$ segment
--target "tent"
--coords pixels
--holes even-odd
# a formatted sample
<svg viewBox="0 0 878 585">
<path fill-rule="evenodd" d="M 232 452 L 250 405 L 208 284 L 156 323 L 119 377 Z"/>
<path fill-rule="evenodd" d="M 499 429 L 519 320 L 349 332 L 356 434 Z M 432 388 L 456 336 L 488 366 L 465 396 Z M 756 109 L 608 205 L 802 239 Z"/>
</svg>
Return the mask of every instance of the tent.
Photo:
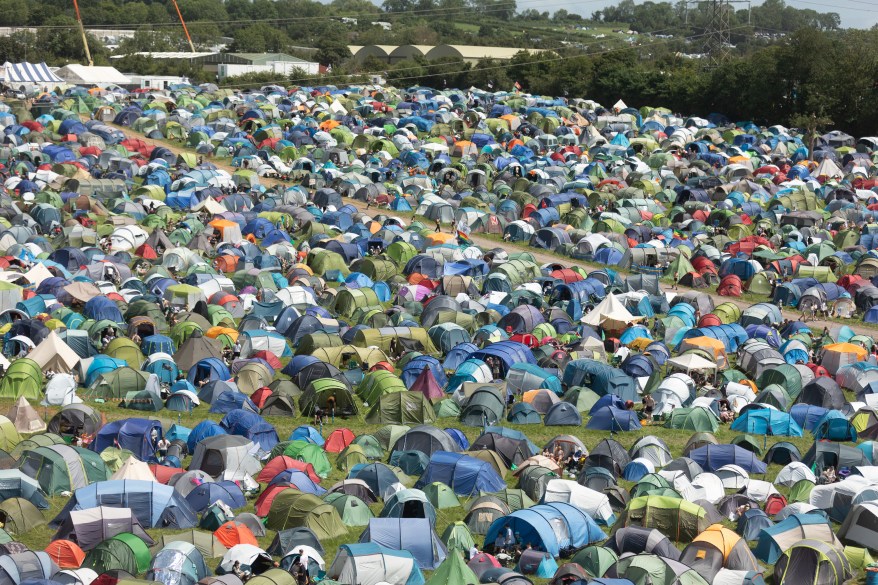
<svg viewBox="0 0 878 585">
<path fill-rule="evenodd" d="M 754 551 L 756 558 L 763 562 L 770 564 L 777 563 L 785 551 L 799 541 L 806 539 L 817 540 L 835 546 L 842 547 L 827 519 L 819 514 L 793 514 L 775 525 L 763 529 L 759 534 L 757 545 Z"/>
<path fill-rule="evenodd" d="M 499 490 L 504 488 L 506 484 L 493 467 L 486 462 L 463 454 L 444 451 L 437 451 L 432 454 L 428 467 L 415 485 L 416 488 L 422 488 L 434 482 L 441 482 L 451 487 L 457 495 L 470 496 L 478 492 L 490 492 Z"/>
<path fill-rule="evenodd" d="M 132 533 L 150 546 L 154 543 L 130 508 L 119 508 L 103 506 L 98 506 L 93 508 L 80 510 L 72 510 L 60 524 L 54 538 L 75 541 L 81 549 L 87 551 L 107 539 L 122 533 Z"/>
<path fill-rule="evenodd" d="M 539 504 L 526 509 L 521 509 L 494 521 L 486 532 L 485 541 L 491 543 L 495 541 L 498 535 L 505 532 L 507 528 L 520 535 L 522 542 L 532 543 L 534 548 L 548 552 L 555 557 L 559 556 L 561 549 L 578 547 L 605 539 L 606 536 L 589 517 L 570 504 L 555 502 L 556 503 Z"/>
<path fill-rule="evenodd" d="M 700 506 L 687 500 L 671 497 L 655 495 L 648 495 L 632 499 L 614 526 L 615 529 L 628 526 L 642 526 L 646 528 L 660 528 L 673 540 L 684 542 L 689 542 L 698 534 L 706 530 L 709 524 L 706 510 Z"/>
<path fill-rule="evenodd" d="M 804 584 L 815 585 L 840 585 L 853 576 L 849 561 L 841 547 L 837 547 L 820 540 L 810 539 L 804 539 L 794 543 L 782 553 L 774 568 L 774 582 L 780 585 Z"/>
<path fill-rule="evenodd" d="M 19 459 L 19 470 L 38 481 L 45 494 L 54 495 L 64 491 L 72 491 L 84 487 L 93 482 L 107 480 L 111 474 L 98 454 L 79 447 L 73 447 L 65 445 L 48 445 L 24 450 Z"/>
<path fill-rule="evenodd" d="M 360 537 L 360 542 L 370 542 L 389 549 L 398 550 L 406 550 L 413 556 L 421 569 L 435 570 L 448 554 L 444 544 L 435 533 L 431 521 L 425 518 L 372 518 Z"/>
<path fill-rule="evenodd" d="M 360 585 L 377 585 L 382 582 L 391 585 L 422 585 L 426 582 L 411 553 L 405 550 L 392 550 L 373 543 L 361 543 L 359 544 L 344 544 L 339 547 L 339 552 L 327 572 L 327 577 L 342 583 L 356 583 Z"/>
</svg>

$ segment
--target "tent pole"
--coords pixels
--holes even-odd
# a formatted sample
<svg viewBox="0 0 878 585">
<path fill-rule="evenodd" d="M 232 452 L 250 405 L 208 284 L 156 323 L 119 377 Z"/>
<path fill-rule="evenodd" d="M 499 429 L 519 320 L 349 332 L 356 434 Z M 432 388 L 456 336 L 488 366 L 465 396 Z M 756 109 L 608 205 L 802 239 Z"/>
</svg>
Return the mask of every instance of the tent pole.
<svg viewBox="0 0 878 585">
<path fill-rule="evenodd" d="M 75 11 L 76 16 L 81 34 L 86 58 L 88 66 L 93 66 L 93 61 L 90 52 L 89 48 L 86 34 L 79 9 L 77 0 L 73 0 Z"/>
<path fill-rule="evenodd" d="M 177 0 L 172 0 L 177 13 L 179 18 L 192 53 L 196 52 L 190 35 L 188 29 L 178 5 Z"/>
</svg>

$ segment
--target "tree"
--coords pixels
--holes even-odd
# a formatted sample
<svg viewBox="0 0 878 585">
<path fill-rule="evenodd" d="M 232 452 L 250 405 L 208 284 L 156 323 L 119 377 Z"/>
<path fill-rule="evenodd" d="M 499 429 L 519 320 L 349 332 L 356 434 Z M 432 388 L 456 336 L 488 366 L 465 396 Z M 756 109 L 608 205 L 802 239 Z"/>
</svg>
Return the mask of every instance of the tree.
<svg viewBox="0 0 878 585">
<path fill-rule="evenodd" d="M 29 18 L 29 4 L 27 0 L 0 0 L 0 25 L 5 26 L 18 26 L 27 25 Z"/>
</svg>

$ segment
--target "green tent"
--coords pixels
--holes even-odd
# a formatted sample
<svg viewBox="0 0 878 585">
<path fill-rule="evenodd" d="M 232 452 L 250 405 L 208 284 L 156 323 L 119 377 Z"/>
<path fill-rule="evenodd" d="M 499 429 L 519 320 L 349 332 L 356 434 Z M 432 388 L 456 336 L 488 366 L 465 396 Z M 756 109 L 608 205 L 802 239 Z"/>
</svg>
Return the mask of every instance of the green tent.
<svg viewBox="0 0 878 585">
<path fill-rule="evenodd" d="M 444 561 L 439 565 L 427 581 L 427 585 L 478 585 L 480 582 L 479 578 L 469 567 L 462 556 L 461 552 L 450 550 L 448 555 Z"/>
<path fill-rule="evenodd" d="M 60 444 L 40 447 L 30 450 L 25 450 L 19 458 L 19 469 L 27 475 L 37 480 L 45 494 L 54 495 L 64 491 L 73 491 L 95 482 L 108 480 L 111 474 L 98 453 L 82 448 Z"/>
<path fill-rule="evenodd" d="M 441 539 L 445 544 L 449 551 L 456 550 L 467 553 L 474 544 L 474 540 L 466 523 L 459 520 L 448 525 L 442 535 Z"/>
<path fill-rule="evenodd" d="M 284 450 L 283 454 L 306 463 L 310 463 L 314 468 L 316 474 L 324 479 L 331 471 L 331 466 L 329 460 L 325 451 L 320 446 L 305 440 L 301 439 L 292 441 Z"/>
<path fill-rule="evenodd" d="M 713 412 L 706 408 L 702 407 L 688 407 L 684 408 L 675 408 L 669 415 L 665 424 L 666 428 L 690 430 L 700 432 L 716 432 L 719 427 L 719 421 L 717 416 Z"/>
<path fill-rule="evenodd" d="M 381 308 L 380 302 L 374 290 L 367 288 L 352 289 L 344 288 L 336 294 L 334 308 L 338 314 L 351 318 L 358 309 L 364 309 Z"/>
<path fill-rule="evenodd" d="M 707 581 L 693 569 L 688 568 L 680 563 L 669 560 L 657 555 L 644 553 L 622 557 L 615 565 L 616 574 L 622 576 L 637 585 L 669 584 L 678 585 L 708 585 Z"/>
<path fill-rule="evenodd" d="M 334 507 L 337 511 L 343 523 L 348 526 L 367 526 L 370 519 L 374 517 L 368 505 L 359 498 L 353 495 L 349 495 L 337 492 L 325 495 L 324 501 Z"/>
<path fill-rule="evenodd" d="M 39 509 L 29 500 L 19 497 L 5 499 L 0 505 L 0 519 L 3 523 L 3 527 L 9 534 L 16 535 L 23 535 L 32 530 L 48 524 Z"/>
<path fill-rule="evenodd" d="M 448 398 L 441 400 L 434 405 L 434 411 L 437 418 L 456 418 L 460 416 L 461 412 L 459 404 L 453 398 Z"/>
<path fill-rule="evenodd" d="M 432 405 L 428 399 L 420 392 L 405 391 L 407 392 L 394 392 L 381 396 L 366 415 L 365 422 L 372 424 L 385 424 L 389 423 L 402 424 L 428 424 L 435 421 L 435 416 Z"/>
<path fill-rule="evenodd" d="M 394 343 L 410 349 L 415 349 L 425 354 L 438 355 L 438 351 L 424 328 L 406 327 L 383 327 L 379 328 L 361 329 L 355 333 L 352 344 L 356 346 L 366 348 L 372 346 L 377 347 L 386 354 L 390 355 Z M 408 347 L 413 345 L 418 347 Z"/>
<path fill-rule="evenodd" d="M 377 431 L 372 434 L 382 449 L 387 450 L 391 449 L 403 435 L 405 435 L 411 428 L 410 426 L 402 425 L 389 424 L 382 427 Z"/>
<path fill-rule="evenodd" d="M 295 585 L 295 578 L 289 571 L 279 568 L 273 568 L 253 577 L 246 582 L 252 585 Z"/>
<path fill-rule="evenodd" d="M 615 524 L 613 530 L 629 526 L 639 526 L 658 529 L 672 540 L 679 542 L 689 542 L 710 525 L 707 513 L 701 506 L 687 500 L 664 496 L 647 495 L 632 499 Z"/>
<path fill-rule="evenodd" d="M 442 509 L 458 507 L 460 503 L 452 488 L 441 482 L 434 482 L 424 487 L 422 491 L 436 510 Z"/>
<path fill-rule="evenodd" d="M 145 389 L 149 374 L 131 367 L 122 367 L 101 374 L 87 391 L 85 396 L 91 399 L 98 398 L 106 400 L 110 399 L 121 400 L 130 392 L 137 392 Z"/>
<path fill-rule="evenodd" d="M 807 479 L 804 479 L 797 482 L 791 487 L 789 495 L 789 502 L 799 502 L 810 503 L 810 494 L 815 485 L 813 482 Z"/>
<path fill-rule="evenodd" d="M 765 390 L 769 385 L 776 384 L 783 387 L 789 397 L 794 402 L 799 395 L 802 388 L 802 377 L 796 366 L 789 364 L 782 364 L 765 370 L 761 374 L 756 381 L 756 387 Z"/>
<path fill-rule="evenodd" d="M 16 447 L 21 441 L 21 437 L 14 425 L 14 423 L 4 416 L 0 415 L 0 449 L 8 452 Z"/>
<path fill-rule="evenodd" d="M 22 396 L 29 400 L 38 400 L 42 399 L 43 374 L 39 365 L 31 359 L 25 358 L 20 358 L 13 361 L 0 381 L 0 398 L 17 399 Z"/>
<path fill-rule="evenodd" d="M 356 436 L 350 446 L 355 445 L 360 447 L 367 459 L 372 460 L 380 459 L 384 457 L 384 451 L 375 436 L 368 434 Z"/>
<path fill-rule="evenodd" d="M 364 449 L 359 445 L 351 444 L 339 453 L 336 462 L 336 467 L 341 471 L 348 471 L 357 465 L 369 463 L 369 459 L 366 455 Z"/>
<path fill-rule="evenodd" d="M 365 403 L 374 404 L 383 396 L 390 393 L 407 391 L 407 388 L 400 378 L 390 371 L 380 369 L 368 373 L 359 385 L 357 390 L 357 394 Z"/>
<path fill-rule="evenodd" d="M 121 533 L 100 543 L 86 555 L 81 568 L 89 568 L 100 574 L 113 570 L 121 570 L 133 575 L 145 572 L 149 568 L 151 557 L 148 547 L 140 538 L 130 533 Z"/>
<path fill-rule="evenodd" d="M 323 276 L 329 271 L 334 270 L 345 276 L 350 275 L 350 270 L 344 259 L 340 254 L 321 248 L 313 248 L 308 254 L 306 262 L 308 266 L 312 269 L 315 275 Z"/>
<path fill-rule="evenodd" d="M 358 411 L 352 392 L 343 382 L 330 378 L 321 378 L 308 383 L 299 399 L 299 408 L 303 416 L 312 416 L 316 408 L 326 409 L 328 399 L 333 395 L 336 399 L 336 413 L 346 416 L 356 415 Z"/>
<path fill-rule="evenodd" d="M 154 393 L 147 390 L 127 392 L 125 396 L 119 403 L 120 408 L 125 408 L 135 410 L 150 412 L 158 412 L 164 408 L 164 402 L 160 395 Z"/>
<path fill-rule="evenodd" d="M 610 567 L 618 561 L 618 556 L 612 549 L 602 546 L 591 545 L 577 551 L 571 559 L 571 562 L 578 564 L 590 575 L 596 578 L 603 576 Z"/>
<path fill-rule="evenodd" d="M 319 540 L 329 540 L 343 536 L 348 532 L 336 509 L 316 496 L 304 493 L 294 489 L 288 489 L 280 492 L 273 500 L 265 522 L 267 529 L 278 531 L 303 526 L 312 530 Z"/>
<path fill-rule="evenodd" d="M 536 504 L 524 490 L 517 488 L 507 488 L 501 491 L 489 493 L 490 495 L 497 498 L 506 504 L 512 512 L 531 507 Z"/>
</svg>

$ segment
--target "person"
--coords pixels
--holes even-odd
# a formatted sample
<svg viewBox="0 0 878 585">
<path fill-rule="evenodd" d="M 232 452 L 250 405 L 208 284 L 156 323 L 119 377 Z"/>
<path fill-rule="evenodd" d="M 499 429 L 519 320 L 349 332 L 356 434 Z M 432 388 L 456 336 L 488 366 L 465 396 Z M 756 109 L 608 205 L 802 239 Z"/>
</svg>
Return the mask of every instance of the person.
<svg viewBox="0 0 878 585">
<path fill-rule="evenodd" d="M 651 394 L 645 394 L 642 400 L 643 406 L 643 410 L 644 420 L 651 422 L 653 417 L 653 413 L 655 408 L 655 401 Z"/>
<path fill-rule="evenodd" d="M 170 446 L 170 442 L 164 437 L 160 438 L 156 445 L 157 450 L 158 458 L 161 463 L 167 455 L 168 450 Z"/>
<path fill-rule="evenodd" d="M 292 573 L 296 581 L 297 585 L 307 585 L 309 582 L 309 577 L 306 566 L 302 562 L 301 557 L 296 559 L 291 568 Z"/>
<path fill-rule="evenodd" d="M 436 219 L 435 224 L 435 230 L 437 233 L 441 233 L 441 223 L 439 219 Z"/>
<path fill-rule="evenodd" d="M 324 412 L 320 407 L 316 407 L 314 414 L 314 426 L 322 425 L 324 416 Z"/>
<path fill-rule="evenodd" d="M 242 570 L 240 561 L 235 561 L 232 568 L 232 572 L 238 577 L 243 580 L 245 576 L 245 572 Z"/>
<path fill-rule="evenodd" d="M 330 416 L 330 420 L 334 423 L 335 414 L 336 408 L 336 397 L 334 393 L 328 397 L 327 402 L 327 410 Z"/>
<path fill-rule="evenodd" d="M 505 548 L 500 548 L 495 558 L 496 558 L 500 564 L 506 567 L 510 565 L 513 557 L 509 554 Z"/>
<path fill-rule="evenodd" d="M 474 543 L 470 548 L 469 553 L 469 560 L 473 560 L 479 553 L 478 549 Z"/>
<path fill-rule="evenodd" d="M 157 429 L 153 428 L 150 432 L 150 441 L 154 449 L 157 449 L 158 439 L 158 434 Z"/>
<path fill-rule="evenodd" d="M 131 339 L 136 345 L 140 346 L 142 339 L 138 333 L 134 331 L 134 333 L 131 338 Z"/>
<path fill-rule="evenodd" d="M 241 344 L 237 339 L 233 347 L 233 359 L 237 359 L 240 357 L 242 346 L 241 348 Z"/>
<path fill-rule="evenodd" d="M 511 526 L 507 525 L 505 531 L 505 538 L 504 547 L 509 548 L 514 547 L 516 540 Z"/>
</svg>

